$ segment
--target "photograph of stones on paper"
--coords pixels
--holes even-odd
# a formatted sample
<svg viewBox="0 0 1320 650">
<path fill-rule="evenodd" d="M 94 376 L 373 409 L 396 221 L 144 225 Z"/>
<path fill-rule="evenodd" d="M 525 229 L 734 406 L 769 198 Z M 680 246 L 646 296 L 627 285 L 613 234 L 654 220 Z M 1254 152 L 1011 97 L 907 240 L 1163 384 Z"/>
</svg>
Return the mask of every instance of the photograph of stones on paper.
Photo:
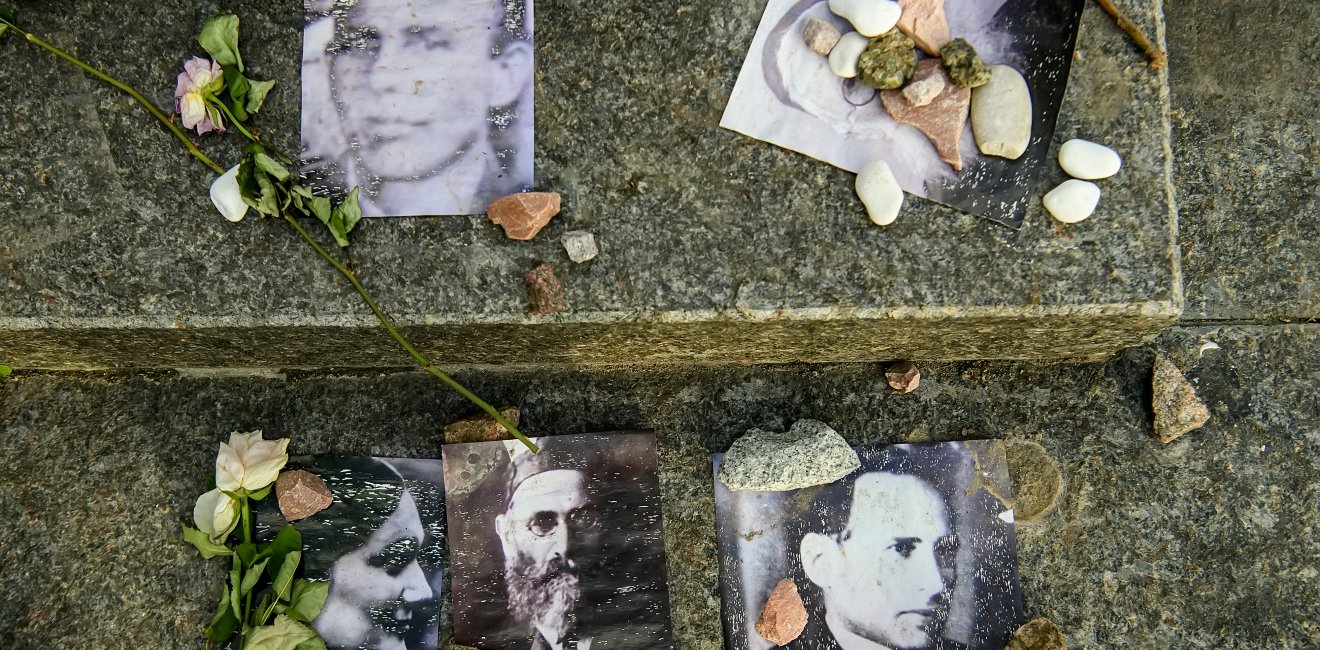
<svg viewBox="0 0 1320 650">
<path fill-rule="evenodd" d="M 1306 0 L 748 0 L 724 3 L 683 0 L 0 0 L 0 649 L 393 650 L 1059 650 L 1065 648 L 1310 650 L 1320 645 L 1320 3 Z"/>
</svg>

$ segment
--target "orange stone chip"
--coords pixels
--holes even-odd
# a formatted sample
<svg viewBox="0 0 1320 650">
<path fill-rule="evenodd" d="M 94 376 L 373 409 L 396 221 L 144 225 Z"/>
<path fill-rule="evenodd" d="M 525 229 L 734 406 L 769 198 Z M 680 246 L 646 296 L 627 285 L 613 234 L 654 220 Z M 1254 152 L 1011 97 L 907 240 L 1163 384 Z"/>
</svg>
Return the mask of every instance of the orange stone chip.
<svg viewBox="0 0 1320 650">
<path fill-rule="evenodd" d="M 773 589 L 755 626 L 756 632 L 764 639 L 778 646 L 783 646 L 798 638 L 802 633 L 808 621 L 808 615 L 796 586 L 790 579 L 782 579 Z"/>
<path fill-rule="evenodd" d="M 516 240 L 527 241 L 533 239 L 550 220 L 561 211 L 561 196 L 555 192 L 526 192 L 509 195 L 496 200 L 488 206 L 487 215 L 492 222 L 503 227 L 508 238 Z"/>
<path fill-rule="evenodd" d="M 332 504 L 333 498 L 328 485 L 319 477 L 305 470 L 291 470 L 280 473 L 275 486 L 280 511 L 288 521 L 296 521 L 320 512 Z"/>
</svg>

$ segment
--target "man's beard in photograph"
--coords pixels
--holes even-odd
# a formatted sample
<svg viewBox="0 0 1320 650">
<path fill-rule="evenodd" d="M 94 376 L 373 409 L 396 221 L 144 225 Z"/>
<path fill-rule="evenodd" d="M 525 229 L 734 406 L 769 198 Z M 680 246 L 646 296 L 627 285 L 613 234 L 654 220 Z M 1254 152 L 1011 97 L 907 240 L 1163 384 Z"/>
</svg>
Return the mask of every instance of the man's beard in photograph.
<svg viewBox="0 0 1320 650">
<path fill-rule="evenodd" d="M 576 620 L 576 606 L 579 595 L 579 577 L 575 565 L 561 557 L 552 558 L 544 567 L 538 566 L 534 559 L 520 552 L 512 565 L 504 570 L 510 608 L 517 619 L 535 626 L 562 630 L 567 634 L 571 632 Z"/>
</svg>

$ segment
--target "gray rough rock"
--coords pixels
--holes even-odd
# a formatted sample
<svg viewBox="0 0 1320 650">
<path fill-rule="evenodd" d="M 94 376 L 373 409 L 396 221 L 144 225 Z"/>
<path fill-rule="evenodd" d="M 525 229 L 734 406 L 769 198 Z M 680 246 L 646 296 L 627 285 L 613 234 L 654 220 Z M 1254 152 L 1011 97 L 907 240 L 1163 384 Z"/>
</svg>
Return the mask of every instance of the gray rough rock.
<svg viewBox="0 0 1320 650">
<path fill-rule="evenodd" d="M 1210 414 L 1208 409 L 1198 398 L 1194 389 L 1176 365 L 1162 356 L 1156 356 L 1152 376 L 1152 409 L 1154 413 L 1154 426 L 1155 434 L 1162 443 L 1167 444 L 1188 432 L 1200 428 L 1209 420 Z"/>
<path fill-rule="evenodd" d="M 860 466 L 860 461 L 845 439 L 826 424 L 815 420 L 799 420 L 786 432 L 774 432 L 752 429 L 732 444 L 719 466 L 718 478 L 732 490 L 777 491 L 797 489 L 828 483 L 843 477 Z"/>
<path fill-rule="evenodd" d="M 592 260 L 600 253 L 593 233 L 578 230 L 564 233 L 561 242 L 570 259 L 576 263 L 582 263 Z"/>
<path fill-rule="evenodd" d="M 1006 458 L 1009 466 L 1015 522 L 1020 523 L 1031 523 L 1039 520 L 1055 506 L 1063 484 L 1061 473 L 1057 463 L 1039 443 L 1022 440 L 1010 440 L 1005 443 Z"/>
</svg>

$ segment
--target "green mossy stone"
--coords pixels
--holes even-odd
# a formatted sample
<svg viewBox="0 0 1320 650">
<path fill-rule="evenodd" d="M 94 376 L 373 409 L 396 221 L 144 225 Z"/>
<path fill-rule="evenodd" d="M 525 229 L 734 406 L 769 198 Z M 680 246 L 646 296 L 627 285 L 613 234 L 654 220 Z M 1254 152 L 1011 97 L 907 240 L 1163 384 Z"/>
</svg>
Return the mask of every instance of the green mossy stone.
<svg viewBox="0 0 1320 650">
<path fill-rule="evenodd" d="M 962 87 L 971 88 L 983 85 L 989 81 L 991 74 L 991 70 L 982 60 L 968 41 L 962 38 L 957 38 L 944 45 L 940 51 L 941 58 L 954 82 Z"/>
<path fill-rule="evenodd" d="M 858 61 L 859 79 L 865 85 L 882 90 L 895 89 L 901 87 L 912 75 L 916 65 L 915 42 L 896 28 L 871 39 Z"/>
</svg>

